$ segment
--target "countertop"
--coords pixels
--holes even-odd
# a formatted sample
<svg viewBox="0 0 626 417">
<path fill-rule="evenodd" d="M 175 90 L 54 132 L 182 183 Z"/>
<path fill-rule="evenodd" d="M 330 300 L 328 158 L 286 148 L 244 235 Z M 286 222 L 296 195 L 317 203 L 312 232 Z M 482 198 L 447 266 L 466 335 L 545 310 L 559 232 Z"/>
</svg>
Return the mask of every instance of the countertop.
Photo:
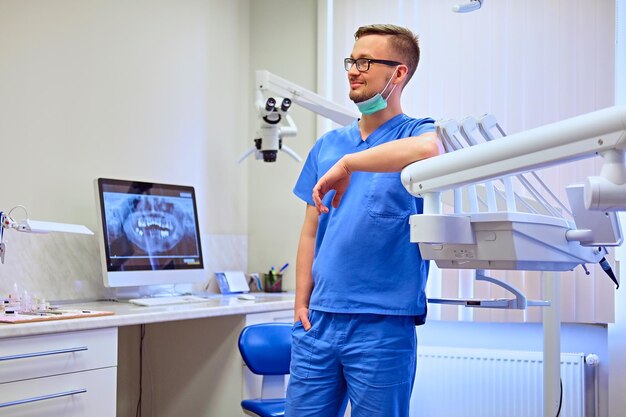
<svg viewBox="0 0 626 417">
<path fill-rule="evenodd" d="M 63 304 L 59 308 L 70 309 L 113 312 L 113 315 L 56 320 L 40 322 L 9 324 L 0 323 L 0 338 L 24 336 L 122 326 L 204 318 L 231 315 L 241 315 L 293 309 L 294 299 L 294 293 L 254 293 L 255 300 L 241 300 L 236 294 L 230 295 L 212 294 L 207 296 L 206 302 L 189 303 L 150 307 L 138 306 L 125 301 L 104 301 L 82 302 L 74 304 Z"/>
</svg>

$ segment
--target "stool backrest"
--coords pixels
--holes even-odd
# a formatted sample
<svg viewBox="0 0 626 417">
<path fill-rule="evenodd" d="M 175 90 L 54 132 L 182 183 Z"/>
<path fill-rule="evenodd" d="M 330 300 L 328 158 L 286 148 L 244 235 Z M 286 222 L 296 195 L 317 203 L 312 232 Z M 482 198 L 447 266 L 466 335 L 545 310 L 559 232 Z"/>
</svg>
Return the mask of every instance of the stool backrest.
<svg viewBox="0 0 626 417">
<path fill-rule="evenodd" d="M 245 327 L 242 331 L 239 338 L 239 350 L 244 361 L 251 371 L 258 375 L 284 375 L 289 374 L 290 359 L 291 353 L 291 334 L 292 324 L 286 323 L 264 323 Z"/>
</svg>

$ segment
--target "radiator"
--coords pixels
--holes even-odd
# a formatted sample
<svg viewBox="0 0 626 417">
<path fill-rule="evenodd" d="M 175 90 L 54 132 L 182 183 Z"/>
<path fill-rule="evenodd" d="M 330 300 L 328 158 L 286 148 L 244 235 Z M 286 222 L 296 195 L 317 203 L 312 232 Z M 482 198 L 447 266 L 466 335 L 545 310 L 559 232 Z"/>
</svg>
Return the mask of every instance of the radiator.
<svg viewBox="0 0 626 417">
<path fill-rule="evenodd" d="M 541 352 L 449 348 L 443 347 L 419 346 L 418 352 L 417 375 L 411 401 L 411 417 L 540 417 L 543 413 L 543 360 Z M 561 358 L 561 376 L 563 388 L 562 407 L 560 417 L 585 417 L 585 398 L 584 357 L 582 353 L 569 354 L 562 353 Z"/>
</svg>

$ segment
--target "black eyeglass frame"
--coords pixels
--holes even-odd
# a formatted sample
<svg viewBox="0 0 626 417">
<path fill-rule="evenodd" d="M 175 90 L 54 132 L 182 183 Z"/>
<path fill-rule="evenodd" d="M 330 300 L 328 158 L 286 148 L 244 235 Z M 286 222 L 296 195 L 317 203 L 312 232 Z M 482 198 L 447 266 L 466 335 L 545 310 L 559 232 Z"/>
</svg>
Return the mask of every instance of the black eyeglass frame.
<svg viewBox="0 0 626 417">
<path fill-rule="evenodd" d="M 344 59 L 344 67 L 346 71 L 349 71 L 353 65 L 356 65 L 356 69 L 360 72 L 365 72 L 369 70 L 372 63 L 377 63 L 382 64 L 387 66 L 391 66 L 404 65 L 401 63 L 396 61 L 377 59 L 363 58 L 359 58 L 355 59 L 349 57 Z M 361 69 L 363 61 L 367 63 L 367 69 Z M 358 63 L 361 62 L 361 64 Z"/>
</svg>

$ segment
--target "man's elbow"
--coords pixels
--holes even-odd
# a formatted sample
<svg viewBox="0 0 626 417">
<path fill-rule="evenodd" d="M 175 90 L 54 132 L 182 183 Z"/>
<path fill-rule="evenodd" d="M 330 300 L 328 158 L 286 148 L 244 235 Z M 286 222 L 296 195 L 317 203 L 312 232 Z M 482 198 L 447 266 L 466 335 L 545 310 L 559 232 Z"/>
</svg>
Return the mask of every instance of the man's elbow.
<svg viewBox="0 0 626 417">
<path fill-rule="evenodd" d="M 438 139 L 431 142 L 431 153 L 430 157 L 437 156 L 442 154 L 446 152 L 441 142 Z"/>
<path fill-rule="evenodd" d="M 420 155 L 419 159 L 425 159 L 440 155 L 445 152 L 441 143 L 437 138 L 432 138 L 421 143 Z"/>
<path fill-rule="evenodd" d="M 417 137 L 409 138 L 409 142 L 412 149 L 405 154 L 407 158 L 405 161 L 407 165 L 445 153 L 445 150 L 439 138 L 433 133 L 428 133 Z"/>
</svg>

